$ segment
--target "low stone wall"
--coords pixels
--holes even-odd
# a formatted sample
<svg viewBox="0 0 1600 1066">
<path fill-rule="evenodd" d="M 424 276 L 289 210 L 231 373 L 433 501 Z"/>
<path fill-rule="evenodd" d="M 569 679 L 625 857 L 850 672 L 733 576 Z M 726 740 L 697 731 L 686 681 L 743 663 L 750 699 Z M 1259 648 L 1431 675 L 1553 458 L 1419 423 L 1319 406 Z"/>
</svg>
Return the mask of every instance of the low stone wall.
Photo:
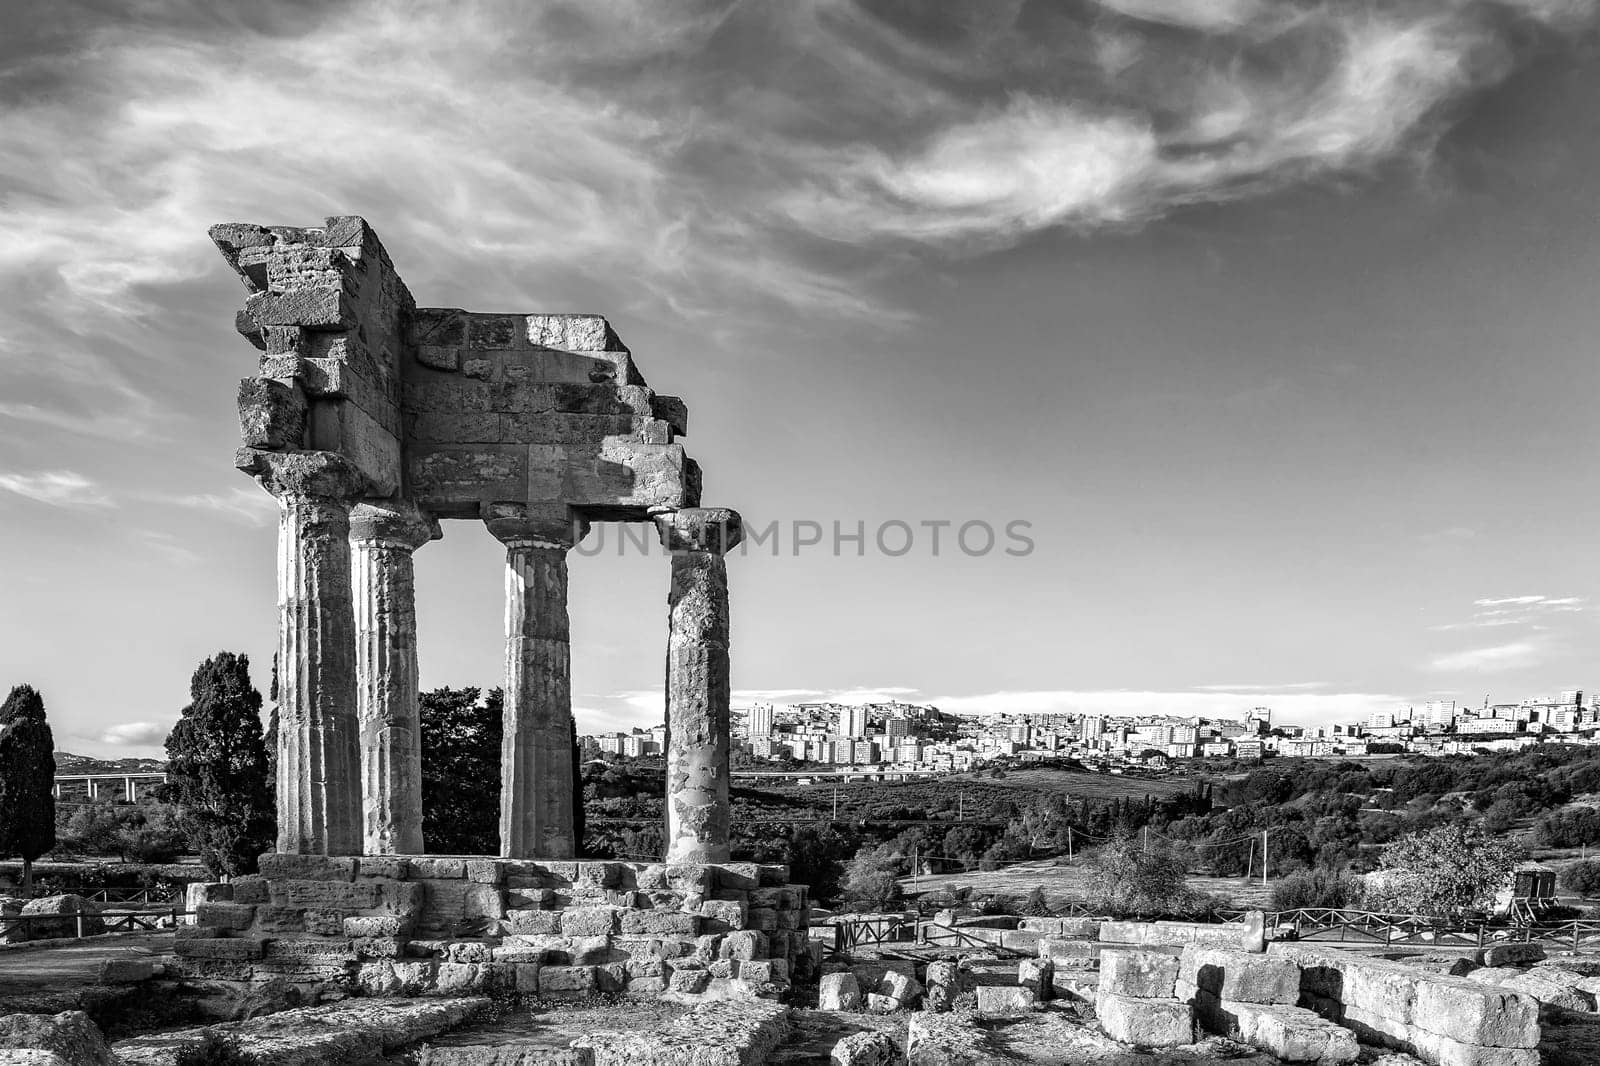
<svg viewBox="0 0 1600 1066">
<path fill-rule="evenodd" d="M 1279 942 L 1272 945 L 1268 956 L 1292 961 L 1300 971 L 1299 1004 L 1355 1032 L 1363 1041 L 1402 1050 L 1436 1066 L 1536 1066 L 1540 1059 L 1539 1001 L 1532 996 L 1465 978 L 1432 973 L 1405 964 L 1328 949 Z"/>
<path fill-rule="evenodd" d="M 196 907 L 195 924 L 179 930 L 168 978 L 240 982 L 282 978 L 294 984 L 342 983 L 372 994 L 465 993 L 502 988 L 529 994 L 580 996 L 594 991 L 660 993 L 709 998 L 773 995 L 787 987 L 795 966 L 808 966 L 806 888 L 788 884 L 787 866 L 743 863 L 709 865 L 539 861 L 437 856 L 343 857 L 266 855 L 259 873 L 210 890 Z"/>
<path fill-rule="evenodd" d="M 1105 921 L 1099 925 L 1098 940 L 1107 943 L 1153 946 L 1177 946 L 1199 944 L 1232 948 L 1259 953 L 1266 950 L 1264 915 L 1256 910 L 1247 914 L 1243 922 L 1225 924 L 1166 921 L 1146 922 L 1122 921 Z"/>
</svg>

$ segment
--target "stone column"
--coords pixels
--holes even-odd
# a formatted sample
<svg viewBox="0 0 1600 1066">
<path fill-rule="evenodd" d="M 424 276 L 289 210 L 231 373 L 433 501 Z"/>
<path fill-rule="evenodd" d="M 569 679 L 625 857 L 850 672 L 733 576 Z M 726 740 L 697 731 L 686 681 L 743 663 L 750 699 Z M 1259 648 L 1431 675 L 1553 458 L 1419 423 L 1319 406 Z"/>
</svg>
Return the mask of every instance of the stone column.
<svg viewBox="0 0 1600 1066">
<path fill-rule="evenodd" d="M 587 522 L 564 507 L 536 514 L 522 507 L 497 508 L 486 524 L 507 549 L 506 590 L 506 671 L 502 746 L 501 855 L 514 858 L 572 859 L 577 851 L 574 814 L 576 784 L 572 770 L 573 722 L 571 704 L 567 553 L 587 531 Z"/>
<path fill-rule="evenodd" d="M 359 735 L 356 707 L 355 650 L 348 510 L 365 489 L 364 479 L 340 456 L 327 452 L 267 452 L 245 449 L 237 464 L 277 497 L 280 509 L 278 569 L 279 651 L 277 766 L 278 853 L 358 855 L 362 846 Z"/>
<path fill-rule="evenodd" d="M 364 854 L 418 854 L 423 852 L 419 696 L 413 554 L 419 546 L 442 535 L 437 521 L 407 502 L 370 501 L 356 505 L 351 514 L 351 541 L 355 587 L 357 707 L 360 730 Z"/>
<path fill-rule="evenodd" d="M 663 543 L 672 553 L 666 691 L 666 862 L 716 863 L 729 861 L 729 779 L 730 679 L 728 591 L 724 553 L 737 544 L 743 532 L 738 513 L 725 509 L 691 507 L 656 519 Z"/>
</svg>

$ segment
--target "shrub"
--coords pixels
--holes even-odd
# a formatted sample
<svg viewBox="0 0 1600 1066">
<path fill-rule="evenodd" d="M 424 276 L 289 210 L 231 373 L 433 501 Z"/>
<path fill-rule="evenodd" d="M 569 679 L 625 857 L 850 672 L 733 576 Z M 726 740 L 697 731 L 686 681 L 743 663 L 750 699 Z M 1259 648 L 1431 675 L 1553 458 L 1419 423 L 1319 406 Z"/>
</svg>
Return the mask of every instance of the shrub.
<svg viewBox="0 0 1600 1066">
<path fill-rule="evenodd" d="M 199 1044 L 190 1045 L 180 1050 L 174 1061 L 174 1066 L 260 1066 L 259 1061 L 256 1057 L 243 1051 L 234 1038 L 208 1032 Z"/>
<path fill-rule="evenodd" d="M 1343 874 L 1323 869 L 1297 871 L 1278 880 L 1271 888 L 1270 905 L 1273 910 L 1290 910 L 1304 908 L 1340 908 L 1346 906 L 1351 894 L 1349 880 Z"/>
<path fill-rule="evenodd" d="M 1189 913 L 1197 905 L 1197 893 L 1186 884 L 1186 868 L 1183 859 L 1164 842 L 1159 841 L 1147 850 L 1133 837 L 1124 835 L 1114 838 L 1096 850 L 1089 859 L 1088 900 L 1092 907 L 1111 915 L 1148 918 Z"/>
<path fill-rule="evenodd" d="M 1580 896 L 1586 898 L 1600 893 L 1600 860 L 1588 860 L 1571 863 L 1562 869 L 1559 876 L 1561 885 Z"/>
</svg>

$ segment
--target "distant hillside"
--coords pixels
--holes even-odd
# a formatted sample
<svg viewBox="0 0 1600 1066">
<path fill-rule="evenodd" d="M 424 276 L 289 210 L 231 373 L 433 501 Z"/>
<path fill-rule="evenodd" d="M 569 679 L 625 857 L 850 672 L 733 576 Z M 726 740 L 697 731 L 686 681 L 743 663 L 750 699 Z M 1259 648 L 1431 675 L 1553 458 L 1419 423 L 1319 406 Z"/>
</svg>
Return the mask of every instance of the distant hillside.
<svg viewBox="0 0 1600 1066">
<path fill-rule="evenodd" d="M 54 753 L 57 775 L 76 774 L 104 774 L 158 772 L 165 771 L 166 761 L 146 758 L 129 758 L 114 760 L 101 759 L 59 751 Z"/>
</svg>

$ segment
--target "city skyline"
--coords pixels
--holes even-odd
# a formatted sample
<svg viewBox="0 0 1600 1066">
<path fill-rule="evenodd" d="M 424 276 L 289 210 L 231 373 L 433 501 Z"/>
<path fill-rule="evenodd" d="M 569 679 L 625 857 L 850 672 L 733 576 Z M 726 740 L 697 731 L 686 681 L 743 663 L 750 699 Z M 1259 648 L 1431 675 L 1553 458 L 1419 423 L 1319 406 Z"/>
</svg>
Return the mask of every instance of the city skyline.
<svg viewBox="0 0 1600 1066">
<path fill-rule="evenodd" d="M 92 754 L 153 754 L 185 700 L 193 666 L 222 647 L 247 653 L 265 691 L 274 639 L 274 504 L 232 468 L 234 391 L 254 359 L 231 325 L 242 292 L 204 235 L 225 218 L 291 224 L 349 211 L 368 217 L 425 304 L 606 313 L 656 390 L 694 398 L 687 445 L 753 526 L 1029 522 L 1027 555 L 818 550 L 731 558 L 735 697 L 883 695 L 960 710 L 1123 708 L 1223 715 L 1260 703 L 1310 724 L 1428 697 L 1477 701 L 1582 686 L 1594 668 L 1596 563 L 1581 532 L 1599 516 L 1583 429 L 1600 383 L 1595 359 L 1600 97 L 1588 2 L 1422 3 L 1382 14 L 1327 4 L 1289 18 L 1269 4 L 996 4 L 971 13 L 822 0 L 766 10 L 710 3 L 674 16 L 635 5 L 417 5 L 406 19 L 373 4 L 152 6 L 137 17 L 76 1 L 43 7 L 0 44 L 0 280 L 0 515 L 8 562 L 0 577 L 0 681 L 40 688 L 63 747 Z M 573 692 L 581 729 L 658 721 L 667 570 L 658 556 L 573 553 Z M 422 686 L 495 686 L 503 676 L 502 549 L 478 523 L 453 522 L 417 555 Z"/>
</svg>

